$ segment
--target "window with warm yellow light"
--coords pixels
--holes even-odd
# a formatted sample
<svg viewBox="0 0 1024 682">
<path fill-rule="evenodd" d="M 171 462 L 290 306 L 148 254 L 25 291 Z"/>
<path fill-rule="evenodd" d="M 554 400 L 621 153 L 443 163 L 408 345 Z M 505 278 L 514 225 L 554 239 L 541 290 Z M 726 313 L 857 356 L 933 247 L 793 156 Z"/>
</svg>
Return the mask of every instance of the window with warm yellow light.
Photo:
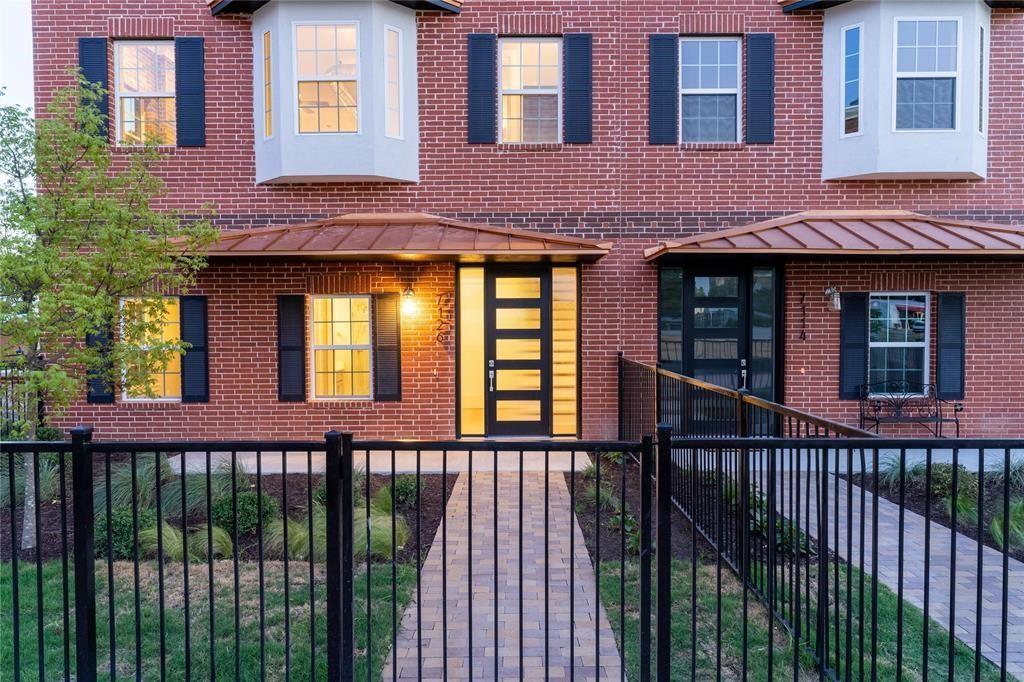
<svg viewBox="0 0 1024 682">
<path fill-rule="evenodd" d="M 552 429 L 554 435 L 575 435 L 578 430 L 578 318 L 579 314 L 577 269 L 573 267 L 554 267 L 552 271 L 552 413 Z"/>
<path fill-rule="evenodd" d="M 371 398 L 371 367 L 370 296 L 326 296 L 313 298 L 312 333 L 312 352 L 313 395 L 319 399 L 352 398 Z"/>
<path fill-rule="evenodd" d="M 125 299 L 122 303 L 122 315 L 135 319 L 141 315 L 146 325 L 151 327 L 142 343 L 142 350 L 160 343 L 176 343 L 180 341 L 180 315 L 179 298 L 166 296 L 162 310 L 155 311 L 144 305 L 142 300 L 137 298 Z M 130 400 L 137 399 L 179 400 L 182 394 L 181 387 L 181 354 L 175 353 L 164 363 L 147 375 L 148 391 L 145 385 L 125 384 L 123 397 Z"/>
<path fill-rule="evenodd" d="M 484 271 L 482 267 L 459 268 L 458 314 L 459 334 L 459 393 L 460 427 L 462 435 L 480 436 L 485 435 L 485 372 Z"/>
</svg>

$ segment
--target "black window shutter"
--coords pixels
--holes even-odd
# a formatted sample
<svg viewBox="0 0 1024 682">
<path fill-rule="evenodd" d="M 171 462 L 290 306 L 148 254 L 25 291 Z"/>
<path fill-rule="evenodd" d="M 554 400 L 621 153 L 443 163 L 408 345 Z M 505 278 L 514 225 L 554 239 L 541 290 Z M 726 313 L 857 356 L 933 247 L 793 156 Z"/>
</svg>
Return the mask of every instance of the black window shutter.
<svg viewBox="0 0 1024 682">
<path fill-rule="evenodd" d="M 939 293 L 937 301 L 937 344 L 936 348 L 937 366 L 936 370 L 937 398 L 945 400 L 960 400 L 964 399 L 965 383 L 965 346 L 966 336 L 965 307 L 965 295 L 961 293 Z"/>
<path fill-rule="evenodd" d="M 295 402 L 304 401 L 306 397 L 305 328 L 305 297 L 301 295 L 280 295 L 278 299 L 278 364 L 279 384 L 278 397 L 280 401 Z"/>
<path fill-rule="evenodd" d="M 95 404 L 109 404 L 114 402 L 114 387 L 104 371 L 90 369 L 87 373 L 87 402 Z M 110 332 L 105 330 L 86 334 L 86 346 L 93 348 L 99 348 L 102 355 L 105 359 L 109 350 L 108 344 L 111 338 Z"/>
<path fill-rule="evenodd" d="M 844 399 L 859 399 L 861 387 L 866 384 L 868 364 L 868 293 L 841 293 L 840 334 L 840 365 L 839 398 Z"/>
<path fill-rule="evenodd" d="M 187 403 L 209 402 L 208 357 L 208 327 L 207 298 L 203 296 L 182 296 L 180 300 L 181 341 L 189 344 L 182 357 L 181 363 L 182 377 L 182 402 Z"/>
<path fill-rule="evenodd" d="M 774 144 L 775 100 L 775 35 L 767 34 L 749 34 L 746 38 L 746 142 L 753 144 Z"/>
<path fill-rule="evenodd" d="M 186 147 L 205 147 L 205 90 L 204 39 L 197 37 L 175 38 L 175 71 L 177 134 L 177 146 Z"/>
<path fill-rule="evenodd" d="M 649 143 L 654 144 L 676 144 L 678 140 L 678 109 L 679 103 L 678 50 L 679 36 L 674 34 L 655 34 L 649 36 Z"/>
<path fill-rule="evenodd" d="M 494 144 L 497 138 L 497 36 L 493 34 L 468 34 L 468 99 L 467 103 L 468 123 L 468 143 Z"/>
<path fill-rule="evenodd" d="M 563 141 L 569 144 L 588 144 L 592 142 L 592 34 L 577 33 L 563 35 L 563 56 L 564 120 Z"/>
<path fill-rule="evenodd" d="M 78 38 L 78 59 L 79 67 L 85 80 L 102 88 L 104 92 L 98 106 L 103 119 L 100 131 L 101 138 L 107 139 L 108 132 L 107 120 L 109 115 L 108 78 L 108 57 L 107 38 Z"/>
<path fill-rule="evenodd" d="M 378 401 L 401 401 L 401 347 L 400 294 L 395 293 L 375 294 L 373 300 L 373 345 L 374 367 L 374 399 Z"/>
</svg>

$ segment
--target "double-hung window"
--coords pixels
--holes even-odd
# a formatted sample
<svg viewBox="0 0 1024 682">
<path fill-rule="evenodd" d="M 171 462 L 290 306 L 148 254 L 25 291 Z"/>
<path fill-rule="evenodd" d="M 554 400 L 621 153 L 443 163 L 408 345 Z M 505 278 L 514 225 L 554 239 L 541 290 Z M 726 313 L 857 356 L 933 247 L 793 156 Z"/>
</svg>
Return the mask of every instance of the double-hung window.
<svg viewBox="0 0 1024 682">
<path fill-rule="evenodd" d="M 896 23 L 895 130 L 954 130 L 956 126 L 955 108 L 958 72 L 958 19 L 905 20 L 900 18 Z"/>
<path fill-rule="evenodd" d="M 561 40 L 556 38 L 510 38 L 501 40 L 500 108 L 501 128 L 501 141 L 508 143 L 558 143 L 561 138 Z"/>
<path fill-rule="evenodd" d="M 323 296 L 313 298 L 313 318 L 312 322 L 314 395 L 317 399 L 352 398 L 371 398 L 371 366 L 370 295 L 354 296 Z"/>
<path fill-rule="evenodd" d="M 129 145 L 155 144 L 174 145 L 176 141 L 175 66 L 175 48 L 173 40 L 155 41 L 116 41 L 115 46 L 115 83 L 118 144 Z"/>
<path fill-rule="evenodd" d="M 929 320 L 928 308 L 929 298 L 926 293 L 872 293 L 870 297 L 869 316 L 869 381 L 874 391 L 881 392 L 889 391 L 917 393 L 923 391 L 923 385 L 927 383 Z"/>
<path fill-rule="evenodd" d="M 741 43 L 740 38 L 726 38 L 682 37 L 681 42 L 680 57 L 681 97 L 681 141 L 686 142 L 735 142 L 740 139 L 741 131 L 740 105 L 741 91 L 740 67 Z"/>
<path fill-rule="evenodd" d="M 358 26 L 353 23 L 338 24 L 300 24 L 295 27 L 298 120 L 298 133 L 355 133 L 359 130 L 358 93 Z"/>
<path fill-rule="evenodd" d="M 398 28 L 386 27 L 384 31 L 385 41 L 384 70 L 385 114 L 385 133 L 387 137 L 398 138 L 402 137 L 401 78 L 401 64 L 402 34 Z"/>
<path fill-rule="evenodd" d="M 861 88 L 861 77 L 862 55 L 861 41 L 862 29 L 861 24 L 844 28 L 842 32 L 842 135 L 851 135 L 860 132 Z"/>
<path fill-rule="evenodd" d="M 145 338 L 141 340 L 140 349 L 144 351 L 157 344 L 165 343 L 178 343 L 181 338 L 180 311 L 180 300 L 176 297 L 164 297 L 162 310 L 155 310 L 150 306 L 146 306 L 140 298 L 127 298 L 122 301 L 122 316 L 126 318 L 131 317 L 138 323 L 146 327 Z M 182 396 L 181 354 L 175 352 L 165 363 L 149 372 L 145 378 L 149 388 L 125 381 L 123 398 L 129 400 L 180 400 Z"/>
</svg>

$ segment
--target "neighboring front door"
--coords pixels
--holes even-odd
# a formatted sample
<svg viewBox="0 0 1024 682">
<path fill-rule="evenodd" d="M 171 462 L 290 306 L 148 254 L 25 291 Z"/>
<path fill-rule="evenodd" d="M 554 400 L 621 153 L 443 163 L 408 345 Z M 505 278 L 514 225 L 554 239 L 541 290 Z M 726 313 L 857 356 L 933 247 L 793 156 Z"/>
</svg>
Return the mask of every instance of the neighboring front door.
<svg viewBox="0 0 1024 682">
<path fill-rule="evenodd" d="M 485 335 L 487 436 L 548 436 L 551 432 L 551 269 L 546 267 L 495 267 L 487 267 L 485 282 Z"/>
<path fill-rule="evenodd" d="M 748 329 L 746 319 L 746 300 L 748 284 L 744 273 L 721 269 L 687 272 L 684 281 L 683 299 L 684 313 L 684 373 L 696 379 L 732 389 L 746 388 Z"/>
</svg>

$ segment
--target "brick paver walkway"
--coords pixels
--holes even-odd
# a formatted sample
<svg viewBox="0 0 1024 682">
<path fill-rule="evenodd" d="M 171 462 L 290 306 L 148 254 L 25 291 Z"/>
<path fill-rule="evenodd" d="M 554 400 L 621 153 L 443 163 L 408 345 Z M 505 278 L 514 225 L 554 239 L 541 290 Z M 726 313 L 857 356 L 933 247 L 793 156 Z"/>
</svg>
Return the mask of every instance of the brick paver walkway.
<svg viewBox="0 0 1024 682">
<path fill-rule="evenodd" d="M 519 474 L 499 472 L 497 482 L 497 535 L 495 531 L 495 479 L 493 473 L 473 473 L 471 508 L 469 474 L 461 473 L 447 505 L 447 621 L 443 609 L 443 550 L 440 527 L 422 569 L 422 623 L 418 623 L 417 603 L 408 606 L 402 618 L 397 645 L 384 671 L 383 680 L 391 680 L 396 666 L 399 679 L 416 679 L 418 671 L 418 641 L 422 634 L 422 679 L 444 680 L 444 647 L 447 642 L 448 679 L 495 679 L 495 654 L 498 679 L 520 679 L 520 644 L 522 648 L 523 680 L 543 680 L 546 666 L 550 679 L 569 679 L 571 665 L 577 680 L 595 680 L 600 665 L 600 679 L 619 679 L 621 661 L 609 623 L 597 593 L 594 573 L 580 530 L 570 507 L 568 490 L 561 472 L 550 474 L 545 498 L 545 474 L 528 471 L 523 477 L 522 521 L 519 512 Z M 575 604 L 570 611 L 570 556 L 574 564 Z M 548 578 L 545 582 L 545 508 L 548 512 Z M 575 623 L 575 649 L 571 651 L 570 620 Z M 519 555 L 520 525 L 523 537 L 523 554 Z M 495 647 L 495 609 L 497 605 L 497 651 Z M 495 573 L 495 540 L 497 544 L 497 577 Z M 599 662 L 595 646 L 600 641 Z M 546 606 L 549 628 L 545 627 Z M 545 603 L 545 583 L 549 586 Z"/>
<path fill-rule="evenodd" d="M 923 609 L 925 584 L 927 580 L 929 595 L 929 613 L 934 620 L 949 629 L 951 596 L 950 591 L 951 557 L 953 553 L 950 529 L 932 520 L 930 527 L 930 563 L 927 576 L 925 572 L 925 517 L 905 509 L 902 535 L 904 542 L 903 583 L 905 600 Z M 899 505 L 878 496 L 878 570 L 872 568 L 871 545 L 873 494 L 864 490 L 865 557 L 863 569 L 874 575 L 895 593 L 899 585 Z M 978 577 L 978 542 L 960 533 L 956 533 L 956 574 L 954 634 L 974 650 L 979 616 L 976 605 Z M 851 564 L 859 567 L 860 561 L 861 488 L 839 480 L 839 516 L 835 514 L 835 477 L 829 474 L 828 526 L 828 546 Z M 999 666 L 1002 645 L 1002 553 L 985 546 L 983 551 L 981 631 L 983 656 Z M 1024 563 L 1009 559 L 1007 673 L 1024 680 Z M 818 538 L 817 506 L 813 495 L 806 495 L 808 478 L 802 474 L 800 483 L 802 504 L 810 505 L 810 523 L 806 524 L 802 505 L 799 522 L 811 536 Z M 778 475 L 778 509 L 783 515 L 789 511 L 788 497 L 790 484 L 786 476 Z M 853 494 L 852 516 L 847 514 L 847 494 Z M 839 546 L 833 547 L 838 520 Z M 847 533 L 852 533 L 852 552 L 847 545 Z M 942 513 L 936 504 L 932 513 Z"/>
</svg>

